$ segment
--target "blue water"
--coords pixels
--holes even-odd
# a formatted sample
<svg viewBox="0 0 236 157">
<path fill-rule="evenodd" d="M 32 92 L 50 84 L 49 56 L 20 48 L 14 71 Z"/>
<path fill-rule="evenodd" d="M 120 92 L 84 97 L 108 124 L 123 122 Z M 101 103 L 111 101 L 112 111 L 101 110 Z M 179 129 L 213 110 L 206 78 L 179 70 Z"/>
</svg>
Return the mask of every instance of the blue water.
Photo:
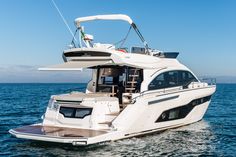
<svg viewBox="0 0 236 157">
<path fill-rule="evenodd" d="M 27 140 L 17 139 L 11 136 L 8 132 L 9 129 L 40 122 L 40 117 L 44 112 L 48 102 L 50 95 L 63 93 L 73 91 L 84 91 L 86 84 L 0 84 L 0 156 L 110 156 L 193 156 L 203 156 L 207 155 L 214 156 L 236 156 L 236 84 L 217 84 L 217 91 L 214 96 L 207 112 L 203 120 L 197 123 L 179 128 L 166 131 L 160 134 L 156 134 L 138 138 L 134 138 L 113 142 L 94 145 L 87 147 L 75 147 L 68 145 L 51 143 L 39 142 Z"/>
</svg>

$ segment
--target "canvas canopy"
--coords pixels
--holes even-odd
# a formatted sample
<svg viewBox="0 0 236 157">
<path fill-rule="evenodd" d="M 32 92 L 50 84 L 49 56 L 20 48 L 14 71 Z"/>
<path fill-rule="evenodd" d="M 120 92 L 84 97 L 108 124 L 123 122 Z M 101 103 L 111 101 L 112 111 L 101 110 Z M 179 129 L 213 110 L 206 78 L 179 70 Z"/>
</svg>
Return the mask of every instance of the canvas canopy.
<svg viewBox="0 0 236 157">
<path fill-rule="evenodd" d="M 148 52 L 149 47 L 147 43 L 142 35 L 135 24 L 129 16 L 122 14 L 111 14 L 109 15 L 98 15 L 92 16 L 82 17 L 75 19 L 75 24 L 79 29 L 80 27 L 80 23 L 89 21 L 100 20 L 122 20 L 128 22 L 133 28 L 145 46 Z"/>
<path fill-rule="evenodd" d="M 82 17 L 75 19 L 75 23 L 77 27 L 80 27 L 80 23 L 88 21 L 99 20 L 120 20 L 127 21 L 130 25 L 134 22 L 132 20 L 129 16 L 122 14 L 114 14 L 110 15 L 100 15 L 92 16 Z"/>
<path fill-rule="evenodd" d="M 82 68 L 87 68 L 96 66 L 101 65 L 105 65 L 111 63 L 111 61 L 107 61 L 107 60 L 105 61 L 91 61 L 93 62 L 89 61 L 72 61 L 66 62 L 62 64 L 54 65 L 48 67 L 40 68 L 37 70 L 46 71 L 69 71 L 78 70 L 82 70 Z"/>
</svg>

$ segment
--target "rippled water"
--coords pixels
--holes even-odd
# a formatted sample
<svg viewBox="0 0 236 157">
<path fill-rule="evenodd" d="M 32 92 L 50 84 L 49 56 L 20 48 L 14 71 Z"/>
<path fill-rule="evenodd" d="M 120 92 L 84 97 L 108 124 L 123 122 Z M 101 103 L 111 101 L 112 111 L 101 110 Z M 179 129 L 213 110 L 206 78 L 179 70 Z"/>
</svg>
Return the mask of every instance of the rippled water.
<svg viewBox="0 0 236 157">
<path fill-rule="evenodd" d="M 122 140 L 114 142 L 99 144 L 86 147 L 75 147 L 68 145 L 52 143 L 39 142 L 27 140 L 17 139 L 11 136 L 8 132 L 9 129 L 38 122 L 40 122 L 40 117 L 44 112 L 50 95 L 68 92 L 78 90 L 84 90 L 86 84 L 0 84 L 0 143 L 1 141 L 0 152 L 1 156 L 57 156 L 198 156 L 202 155 L 223 156 L 236 156 L 236 84 L 219 84 L 217 87 L 217 91 L 213 98 L 209 108 L 203 120 L 197 123 L 179 128 L 166 131 L 160 134 L 155 134 L 142 137 Z"/>
</svg>

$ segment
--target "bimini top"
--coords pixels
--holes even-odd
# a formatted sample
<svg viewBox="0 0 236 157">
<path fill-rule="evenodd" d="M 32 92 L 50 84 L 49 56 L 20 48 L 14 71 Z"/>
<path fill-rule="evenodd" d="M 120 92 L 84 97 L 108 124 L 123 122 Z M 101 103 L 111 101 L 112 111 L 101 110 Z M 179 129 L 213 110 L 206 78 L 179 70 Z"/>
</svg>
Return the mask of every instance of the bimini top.
<svg viewBox="0 0 236 157">
<path fill-rule="evenodd" d="M 83 22 L 85 22 L 97 20 L 120 20 L 128 22 L 135 31 L 143 43 L 146 49 L 148 49 L 149 48 L 147 43 L 142 35 L 136 25 L 130 17 L 126 15 L 122 14 L 112 14 L 108 15 L 98 15 L 92 16 L 82 17 L 75 19 L 75 24 L 77 28 L 81 30 L 81 25 L 79 25 Z M 87 43 L 87 47 L 89 47 L 88 45 Z"/>
<path fill-rule="evenodd" d="M 100 15 L 92 16 L 82 17 L 75 19 L 75 23 L 77 27 L 80 27 L 80 23 L 88 21 L 99 20 L 120 20 L 127 21 L 131 26 L 133 22 L 132 20 L 129 16 L 122 14 L 112 14 L 110 15 Z"/>
</svg>

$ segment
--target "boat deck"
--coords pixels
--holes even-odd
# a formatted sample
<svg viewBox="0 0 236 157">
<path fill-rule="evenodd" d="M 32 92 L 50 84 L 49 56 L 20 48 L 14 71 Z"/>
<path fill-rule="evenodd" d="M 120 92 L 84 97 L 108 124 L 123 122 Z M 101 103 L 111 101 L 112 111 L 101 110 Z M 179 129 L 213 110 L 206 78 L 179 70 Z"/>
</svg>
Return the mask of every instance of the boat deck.
<svg viewBox="0 0 236 157">
<path fill-rule="evenodd" d="M 30 134 L 36 136 L 48 136 L 56 138 L 86 138 L 98 136 L 104 134 L 108 132 L 106 131 L 95 130 L 85 129 L 73 128 L 57 127 L 49 126 L 35 125 L 32 125 L 28 126 L 24 126 L 19 128 L 13 129 L 12 129 L 15 133 L 24 134 Z"/>
</svg>

